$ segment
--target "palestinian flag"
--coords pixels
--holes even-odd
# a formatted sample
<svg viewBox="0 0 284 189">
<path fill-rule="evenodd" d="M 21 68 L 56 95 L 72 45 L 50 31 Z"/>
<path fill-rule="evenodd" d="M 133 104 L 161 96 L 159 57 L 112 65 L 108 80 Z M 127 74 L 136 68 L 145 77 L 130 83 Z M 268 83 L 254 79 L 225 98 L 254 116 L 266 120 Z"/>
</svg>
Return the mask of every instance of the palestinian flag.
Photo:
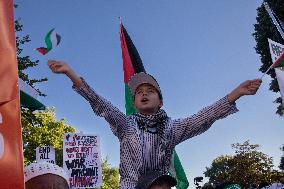
<svg viewBox="0 0 284 189">
<path fill-rule="evenodd" d="M 146 72 L 143 65 L 142 61 L 137 50 L 127 32 L 123 25 L 121 23 L 120 28 L 120 37 L 122 53 L 123 63 L 124 76 L 125 90 L 125 101 L 126 115 L 130 115 L 136 112 L 135 108 L 134 107 L 131 92 L 128 86 L 128 83 L 130 79 L 134 74 L 142 72 Z"/>
<path fill-rule="evenodd" d="M 175 150 L 174 151 L 172 157 L 172 163 L 170 169 L 170 175 L 176 178 L 178 182 L 177 183 L 176 188 L 179 189 L 187 189 L 189 185 L 189 183 L 188 181 L 185 173 L 179 158 Z"/>
<path fill-rule="evenodd" d="M 276 77 L 278 82 L 280 92 L 282 100 L 282 105 L 284 108 L 284 45 L 281 44 L 274 41 L 270 39 L 268 39 L 270 51 L 272 61 L 274 62 L 271 66 L 271 68 L 275 68 Z M 281 50 L 283 51 L 280 51 Z"/>
<path fill-rule="evenodd" d="M 44 110 L 45 108 L 45 107 L 42 103 L 37 100 L 38 94 L 38 92 L 33 88 L 25 82 L 23 80 L 19 79 L 20 95 L 20 102 L 21 106 L 29 109 L 33 111 L 36 110 Z"/>
<path fill-rule="evenodd" d="M 283 67 L 284 67 L 284 45 L 276 42 L 270 39 L 268 39 L 269 46 L 271 57 L 271 59 L 273 63 L 270 67 L 272 68 Z"/>
<path fill-rule="evenodd" d="M 127 85 L 130 79 L 134 74 L 142 72 L 146 73 L 146 72 L 141 59 L 137 50 L 122 23 L 120 25 L 120 37 L 122 53 L 123 63 L 124 76 L 125 92 L 125 99 L 126 115 L 130 115 L 136 112 L 136 110 L 133 105 L 133 101 L 131 93 L 129 88 L 128 85 Z M 174 150 L 172 164 L 173 164 L 172 168 L 173 172 L 170 174 L 173 175 L 177 179 L 178 183 L 176 187 L 178 189 L 185 189 L 187 188 L 189 184 L 182 166 L 177 155 L 175 151 Z"/>
<path fill-rule="evenodd" d="M 48 52 L 57 46 L 58 46 L 61 40 L 61 36 L 59 35 L 54 31 L 56 29 L 54 29 L 50 30 L 46 35 L 45 38 L 46 48 L 44 47 L 37 48 L 36 50 L 43 55 L 47 54 Z"/>
<path fill-rule="evenodd" d="M 283 67 L 284 67 L 284 51 L 281 56 L 272 64 L 272 68 Z"/>
</svg>

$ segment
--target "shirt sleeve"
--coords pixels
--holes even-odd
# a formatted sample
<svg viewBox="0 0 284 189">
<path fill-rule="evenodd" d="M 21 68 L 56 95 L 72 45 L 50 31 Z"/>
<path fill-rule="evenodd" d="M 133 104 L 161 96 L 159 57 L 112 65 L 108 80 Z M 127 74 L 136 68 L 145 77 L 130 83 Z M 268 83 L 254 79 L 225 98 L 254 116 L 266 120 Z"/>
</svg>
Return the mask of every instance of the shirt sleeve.
<svg viewBox="0 0 284 189">
<path fill-rule="evenodd" d="M 172 121 L 172 135 L 173 139 L 172 141 L 174 146 L 190 138 L 198 135 L 204 132 L 210 128 L 211 126 L 216 120 L 224 118 L 233 113 L 237 112 L 238 110 L 235 103 L 234 104 L 230 104 L 227 96 L 225 96 L 213 104 L 204 108 L 196 114 L 193 115 L 189 117 L 180 119 L 176 119 Z"/>
<path fill-rule="evenodd" d="M 122 136 L 126 126 L 126 119 L 127 119 L 126 115 L 119 110 L 119 109 L 114 106 L 108 101 L 96 93 L 87 83 L 82 77 L 83 84 L 80 88 L 76 88 L 75 86 L 72 87 L 75 91 L 87 100 L 90 104 L 93 110 L 96 115 L 104 118 L 109 124 L 114 135 L 118 137 L 120 139 Z"/>
</svg>

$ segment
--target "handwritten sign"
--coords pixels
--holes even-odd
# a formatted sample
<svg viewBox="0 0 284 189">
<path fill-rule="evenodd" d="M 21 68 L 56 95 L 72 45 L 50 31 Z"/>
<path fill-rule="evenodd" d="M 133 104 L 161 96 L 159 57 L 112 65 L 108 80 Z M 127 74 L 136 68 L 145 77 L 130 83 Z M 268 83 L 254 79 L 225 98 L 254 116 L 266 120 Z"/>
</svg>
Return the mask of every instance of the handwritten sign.
<svg viewBox="0 0 284 189">
<path fill-rule="evenodd" d="M 69 180 L 70 188 L 86 188 L 93 187 L 97 188 L 101 185 L 102 181 L 102 175 L 100 150 L 100 146 L 99 137 L 95 135 L 90 135 L 78 133 L 67 133 L 64 135 L 63 146 L 63 167 L 69 175 Z"/>
<path fill-rule="evenodd" d="M 274 41 L 270 39 L 268 39 L 270 49 L 271 59 L 272 57 L 272 62 L 275 62 L 281 55 L 284 51 L 284 45 L 281 44 Z"/>
<path fill-rule="evenodd" d="M 51 163 L 55 164 L 55 149 L 53 147 L 49 146 L 44 146 L 42 147 L 37 147 L 36 150 L 36 161 L 39 162 L 45 161 Z"/>
</svg>

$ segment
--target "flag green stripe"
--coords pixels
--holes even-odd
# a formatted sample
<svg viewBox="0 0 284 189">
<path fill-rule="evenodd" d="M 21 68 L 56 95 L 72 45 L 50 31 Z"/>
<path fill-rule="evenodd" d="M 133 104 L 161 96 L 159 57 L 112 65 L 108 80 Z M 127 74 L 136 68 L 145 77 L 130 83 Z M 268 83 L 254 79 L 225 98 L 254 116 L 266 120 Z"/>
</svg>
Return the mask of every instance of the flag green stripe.
<svg viewBox="0 0 284 189">
<path fill-rule="evenodd" d="M 45 42 L 47 46 L 48 47 L 46 47 L 49 52 L 52 48 L 51 35 L 54 30 L 53 28 L 52 30 L 50 30 L 47 34 L 45 38 Z"/>
<path fill-rule="evenodd" d="M 135 113 L 136 113 L 136 109 L 134 108 L 134 104 L 130 89 L 128 85 L 126 83 L 125 85 L 125 101 L 126 115 L 131 115 Z"/>
<path fill-rule="evenodd" d="M 279 67 L 283 67 L 284 65 L 284 51 L 279 58 L 278 56 L 278 59 L 274 62 L 276 63 L 273 63 L 272 67 L 275 68 Z"/>
<path fill-rule="evenodd" d="M 174 163 L 175 171 L 177 182 L 176 188 L 179 189 L 184 189 L 188 188 L 189 184 L 189 182 L 188 181 L 185 173 L 179 158 L 175 150 L 174 150 L 173 154 L 174 158 L 172 159 L 174 159 Z"/>
<path fill-rule="evenodd" d="M 278 67 L 284 67 L 284 59 L 282 59 L 278 64 L 277 68 Z"/>
<path fill-rule="evenodd" d="M 20 91 L 20 102 L 22 107 L 29 108 L 31 110 L 44 110 L 45 108 L 45 106 L 40 102 L 36 99 L 26 93 L 22 91 Z"/>
</svg>

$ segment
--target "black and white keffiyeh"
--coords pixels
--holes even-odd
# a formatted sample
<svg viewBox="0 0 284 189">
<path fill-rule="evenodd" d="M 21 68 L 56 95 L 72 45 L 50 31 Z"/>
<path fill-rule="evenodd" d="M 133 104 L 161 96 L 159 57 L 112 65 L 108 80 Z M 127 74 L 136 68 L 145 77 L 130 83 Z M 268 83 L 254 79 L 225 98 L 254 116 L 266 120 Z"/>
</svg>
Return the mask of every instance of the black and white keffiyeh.
<svg viewBox="0 0 284 189">
<path fill-rule="evenodd" d="M 160 109 L 157 113 L 150 115 L 145 115 L 138 113 L 135 114 L 135 116 L 139 129 L 144 130 L 151 133 L 156 134 L 162 135 L 165 128 L 165 126 L 169 118 L 164 110 Z"/>
</svg>

